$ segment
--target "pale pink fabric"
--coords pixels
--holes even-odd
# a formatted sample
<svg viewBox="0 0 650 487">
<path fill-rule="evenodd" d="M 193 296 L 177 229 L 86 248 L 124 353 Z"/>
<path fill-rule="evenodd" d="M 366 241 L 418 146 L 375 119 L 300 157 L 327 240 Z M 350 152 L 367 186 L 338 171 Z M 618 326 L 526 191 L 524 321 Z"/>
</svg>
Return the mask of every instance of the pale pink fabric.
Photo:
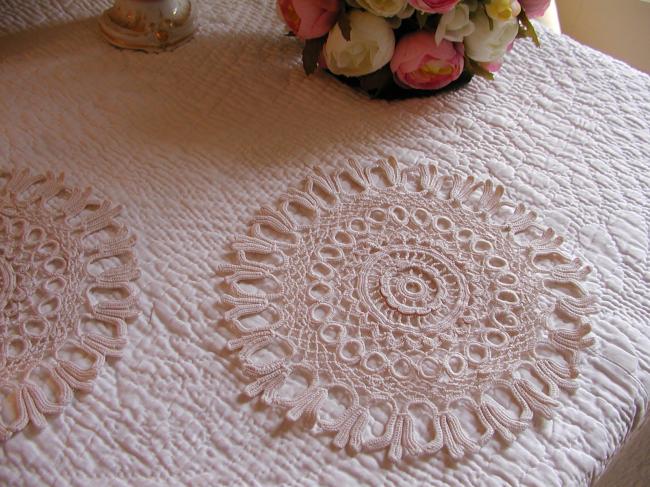
<svg viewBox="0 0 650 487">
<path fill-rule="evenodd" d="M 98 35 L 96 19 L 109 0 L 10 2 L 0 16 L 0 165 L 30 167 L 33 173 L 65 171 L 70 186 L 88 187 L 124 206 L 120 220 L 139 235 L 135 248 L 143 275 L 137 282 L 143 314 L 128 327 L 129 345 L 121 359 L 101 369 L 93 392 L 76 401 L 39 433 L 18 434 L 3 444 L 0 485 L 277 485 L 328 486 L 426 483 L 435 487 L 467 485 L 564 486 L 587 487 L 600 475 L 630 433 L 644 423 L 650 379 L 650 323 L 643 311 L 648 295 L 650 202 L 645 178 L 650 141 L 649 77 L 596 51 L 541 29 L 542 49 L 529 42 L 517 43 L 494 83 L 477 78 L 460 91 L 406 102 L 372 101 L 323 74 L 306 78 L 300 67 L 300 48 L 284 35 L 272 1 L 196 2 L 202 24 L 194 40 L 170 53 L 151 55 L 113 49 Z M 514 199 L 540 210 L 540 216 L 595 268 L 586 287 L 599 295 L 601 309 L 593 326 L 598 345 L 584 354 L 576 394 L 561 393 L 555 417 L 521 433 L 507 448 L 494 441 L 464 460 L 453 462 L 443 454 L 387 466 L 382 452 L 351 456 L 330 447 L 333 436 L 308 433 L 285 422 L 278 411 L 241 398 L 242 376 L 225 347 L 232 334 L 225 331 L 216 264 L 226 259 L 229 236 L 243 231 L 260 206 L 271 205 L 286 187 L 295 187 L 311 168 L 337 171 L 348 157 L 373 161 L 395 153 L 403 163 L 434 162 L 442 169 L 499 181 Z M 630 474 L 644 470 L 628 464 Z"/>
</svg>

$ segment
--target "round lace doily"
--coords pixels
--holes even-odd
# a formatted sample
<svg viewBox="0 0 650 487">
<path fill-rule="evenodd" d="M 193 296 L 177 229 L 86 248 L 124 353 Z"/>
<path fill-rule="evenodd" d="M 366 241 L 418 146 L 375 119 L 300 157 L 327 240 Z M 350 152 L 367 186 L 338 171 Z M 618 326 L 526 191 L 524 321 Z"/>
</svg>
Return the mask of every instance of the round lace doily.
<svg viewBox="0 0 650 487">
<path fill-rule="evenodd" d="M 122 208 L 92 198 L 90 189 L 70 188 L 64 184 L 63 176 L 33 175 L 25 170 L 6 173 L 0 170 L 0 400 L 0 439 L 5 440 L 31 423 L 38 427 L 46 425 L 46 415 L 59 413 L 71 399 L 74 390 L 89 392 L 106 356 L 120 356 L 126 343 L 126 320 L 137 315 L 135 294 L 129 283 L 140 275 L 132 250 L 136 239 L 115 219 Z"/>
<path fill-rule="evenodd" d="M 238 352 L 244 370 L 253 380 L 244 390 L 251 397 L 259 395 L 265 403 L 283 406 L 290 421 L 305 418 L 318 430 L 335 432 L 334 445 L 355 451 L 387 449 L 389 460 L 396 461 L 406 455 L 432 454 L 444 447 L 453 458 L 476 450 L 496 433 L 509 442 L 530 423 L 535 412 L 548 418 L 557 403 L 558 388 L 574 389 L 578 352 L 592 343 L 585 317 L 595 311 L 595 299 L 580 284 L 590 270 L 577 259 L 571 259 L 560 250 L 562 240 L 553 230 L 538 225 L 535 213 L 503 198 L 504 187 L 457 174 L 442 175 L 433 164 L 404 169 L 393 159 L 365 168 L 352 160 L 344 170 L 331 174 L 315 173 L 302 186 L 283 195 L 277 208 L 264 207 L 252 222 L 248 235 L 233 238 L 234 263 L 222 266 L 228 290 L 224 295 L 225 317 L 237 335 L 227 345 Z"/>
</svg>

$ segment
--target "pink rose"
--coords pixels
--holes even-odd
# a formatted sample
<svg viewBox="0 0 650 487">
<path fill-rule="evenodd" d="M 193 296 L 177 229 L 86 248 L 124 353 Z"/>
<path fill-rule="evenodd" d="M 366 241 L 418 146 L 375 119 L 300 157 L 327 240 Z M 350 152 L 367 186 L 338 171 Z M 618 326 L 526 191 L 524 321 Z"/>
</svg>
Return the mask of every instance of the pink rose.
<svg viewBox="0 0 650 487">
<path fill-rule="evenodd" d="M 411 5 L 416 8 L 424 12 L 431 13 L 444 13 L 448 12 L 454 8 L 461 0 L 408 0 Z"/>
<path fill-rule="evenodd" d="M 339 13 L 340 5 L 339 0 L 278 0 L 277 4 L 279 12 L 281 16 L 291 31 L 298 37 L 302 39 L 310 39 L 322 37 L 329 32 L 336 22 Z"/>
<path fill-rule="evenodd" d="M 551 0 L 519 0 L 519 2 L 526 14 L 530 18 L 535 18 L 543 16 L 550 4 Z"/>
<path fill-rule="evenodd" d="M 404 36 L 397 44 L 390 66 L 397 83 L 411 88 L 433 90 L 442 88 L 458 78 L 464 70 L 464 47 L 462 43 L 453 43 L 447 40 L 442 40 L 440 44 L 436 44 L 433 32 L 420 31 Z"/>
</svg>

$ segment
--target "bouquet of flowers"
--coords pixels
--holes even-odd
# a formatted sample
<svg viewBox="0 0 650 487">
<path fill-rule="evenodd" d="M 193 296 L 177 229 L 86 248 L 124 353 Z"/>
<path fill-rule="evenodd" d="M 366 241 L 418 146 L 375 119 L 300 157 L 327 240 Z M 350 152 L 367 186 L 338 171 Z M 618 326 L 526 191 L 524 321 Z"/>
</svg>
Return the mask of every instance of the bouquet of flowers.
<svg viewBox="0 0 650 487">
<path fill-rule="evenodd" d="M 372 96 L 387 98 L 417 96 L 455 87 L 468 82 L 475 74 L 491 79 L 517 38 L 530 38 L 539 46 L 538 37 L 529 19 L 542 16 L 550 4 L 550 0 L 277 0 L 278 11 L 292 35 L 304 41 L 303 66 L 308 75 L 314 72 L 319 66 L 350 85 L 358 87 Z"/>
</svg>

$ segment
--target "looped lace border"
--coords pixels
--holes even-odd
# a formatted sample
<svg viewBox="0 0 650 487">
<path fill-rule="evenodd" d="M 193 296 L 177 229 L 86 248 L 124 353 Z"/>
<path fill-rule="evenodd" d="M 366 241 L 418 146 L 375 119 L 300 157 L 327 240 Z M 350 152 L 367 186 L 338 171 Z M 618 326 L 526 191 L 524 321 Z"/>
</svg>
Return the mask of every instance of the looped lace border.
<svg viewBox="0 0 650 487">
<path fill-rule="evenodd" d="M 479 181 L 459 173 L 445 174 L 432 164 L 422 164 L 404 169 L 393 157 L 365 167 L 351 159 L 344 169 L 328 174 L 318 171 L 307 177 L 302 190 L 291 190 L 281 196 L 277 208 L 263 207 L 250 225 L 248 234 L 234 237 L 231 242 L 235 262 L 219 267 L 228 288 L 221 301 L 228 308 L 223 315 L 237 336 L 226 344 L 229 350 L 236 351 L 244 372 L 252 381 L 243 389 L 248 398 L 258 397 L 267 405 L 281 407 L 289 421 L 303 420 L 317 431 L 332 432 L 334 446 L 355 452 L 385 450 L 389 461 L 396 462 L 407 456 L 430 455 L 444 449 L 455 459 L 476 451 L 496 434 L 508 442 L 531 424 L 534 414 L 550 419 L 558 404 L 559 389 L 575 390 L 579 351 L 593 345 L 594 339 L 589 335 L 591 328 L 584 318 L 597 311 L 595 296 L 587 292 L 580 283 L 591 270 L 577 259 L 572 259 L 560 250 L 563 240 L 552 229 L 539 226 L 535 212 L 505 199 L 503 187 L 489 180 Z M 490 219 L 500 208 L 509 207 L 512 213 L 503 224 L 503 231 L 517 233 L 536 228 L 542 235 L 527 244 L 532 263 L 536 255 L 551 252 L 559 254 L 569 263 L 555 266 L 548 273 L 548 280 L 558 283 L 575 285 L 583 296 L 558 298 L 555 308 L 579 323 L 576 329 L 558 328 L 548 332 L 546 340 L 567 362 L 539 357 L 528 368 L 546 387 L 541 389 L 528 379 L 518 376 L 516 366 L 507 377 L 494 382 L 494 386 L 506 389 L 520 409 L 520 415 L 508 409 L 484 390 L 479 398 L 455 397 L 442 410 L 430 401 L 415 400 L 400 406 L 390 397 L 368 397 L 364 402 L 353 386 L 340 383 L 319 383 L 317 372 L 301 362 L 295 347 L 274 331 L 275 323 L 252 329 L 242 325 L 241 319 L 265 314 L 278 315 L 273 295 L 248 291 L 238 284 L 240 280 L 267 277 L 277 281 L 284 264 L 283 252 L 291 250 L 299 239 L 298 233 L 306 227 L 293 217 L 289 208 L 292 202 L 316 212 L 328 206 L 327 198 L 338 203 L 345 192 L 341 177 L 344 173 L 365 191 L 382 191 L 387 187 L 376 184 L 376 172 L 381 173 L 389 188 L 411 191 L 436 191 L 443 184 L 450 184 L 449 198 L 464 206 L 473 195 L 479 194 L 477 212 Z M 325 419 L 320 413 L 323 404 L 333 388 L 344 389 L 352 399 L 350 405 L 337 418 Z M 368 438 L 364 431 L 369 425 L 371 403 L 379 400 L 389 404 L 392 410 L 381 435 Z M 251 356 L 271 344 L 273 340 L 280 340 L 292 350 L 289 356 L 261 364 L 251 360 Z M 309 377 L 307 389 L 292 397 L 281 397 L 280 390 L 291 373 L 299 369 Z M 473 438 L 465 428 L 456 407 L 464 407 L 473 412 L 484 432 Z M 412 411 L 416 406 L 425 411 L 433 436 L 424 440 L 415 431 L 415 417 Z M 283 238 L 272 238 L 259 228 L 265 225 Z M 265 256 L 280 263 L 271 263 L 248 257 L 253 254 Z M 414 180 L 418 188 L 411 188 Z"/>
<path fill-rule="evenodd" d="M 106 200 L 99 201 L 92 197 L 90 188 L 81 189 L 64 184 L 64 174 L 55 175 L 50 172 L 40 175 L 32 175 L 28 169 L 0 171 L 5 182 L 0 191 L 0 199 L 10 203 L 22 199 L 32 205 L 39 205 L 41 211 L 54 211 L 45 204 L 53 198 L 63 198 L 66 202 L 61 205 L 62 225 L 67 225 L 70 232 L 79 232 L 80 238 L 99 232 L 109 227 L 117 229 L 116 234 L 95 244 L 85 252 L 83 294 L 89 312 L 79 310 L 75 336 L 68 335 L 57 351 L 65 344 L 72 345 L 93 359 L 88 367 L 83 367 L 73 361 L 60 358 L 55 352 L 51 364 L 47 364 L 48 377 L 56 389 L 55 397 L 43 390 L 42 386 L 29 378 L 30 371 L 39 364 L 32 366 L 25 379 L 17 383 L 13 380 L 1 377 L 2 397 L 11 397 L 15 411 L 14 419 L 7 422 L 0 416 L 0 441 L 4 441 L 31 424 L 40 429 L 47 425 L 46 415 L 60 414 L 71 401 L 75 391 L 90 392 L 97 377 L 107 357 L 121 357 L 128 342 L 127 321 L 139 316 L 136 293 L 130 282 L 139 278 L 140 272 L 133 249 L 137 238 L 115 219 L 123 208 Z M 122 257 L 129 263 L 112 266 L 93 277 L 87 270 L 88 265 L 97 260 L 112 257 Z M 93 287 L 120 289 L 126 293 L 125 297 L 99 300 L 93 304 L 88 296 Z M 113 327 L 113 337 L 96 331 L 84 331 L 79 324 L 82 317 L 95 319 Z M 71 218 L 80 217 L 78 223 L 72 224 Z"/>
</svg>

